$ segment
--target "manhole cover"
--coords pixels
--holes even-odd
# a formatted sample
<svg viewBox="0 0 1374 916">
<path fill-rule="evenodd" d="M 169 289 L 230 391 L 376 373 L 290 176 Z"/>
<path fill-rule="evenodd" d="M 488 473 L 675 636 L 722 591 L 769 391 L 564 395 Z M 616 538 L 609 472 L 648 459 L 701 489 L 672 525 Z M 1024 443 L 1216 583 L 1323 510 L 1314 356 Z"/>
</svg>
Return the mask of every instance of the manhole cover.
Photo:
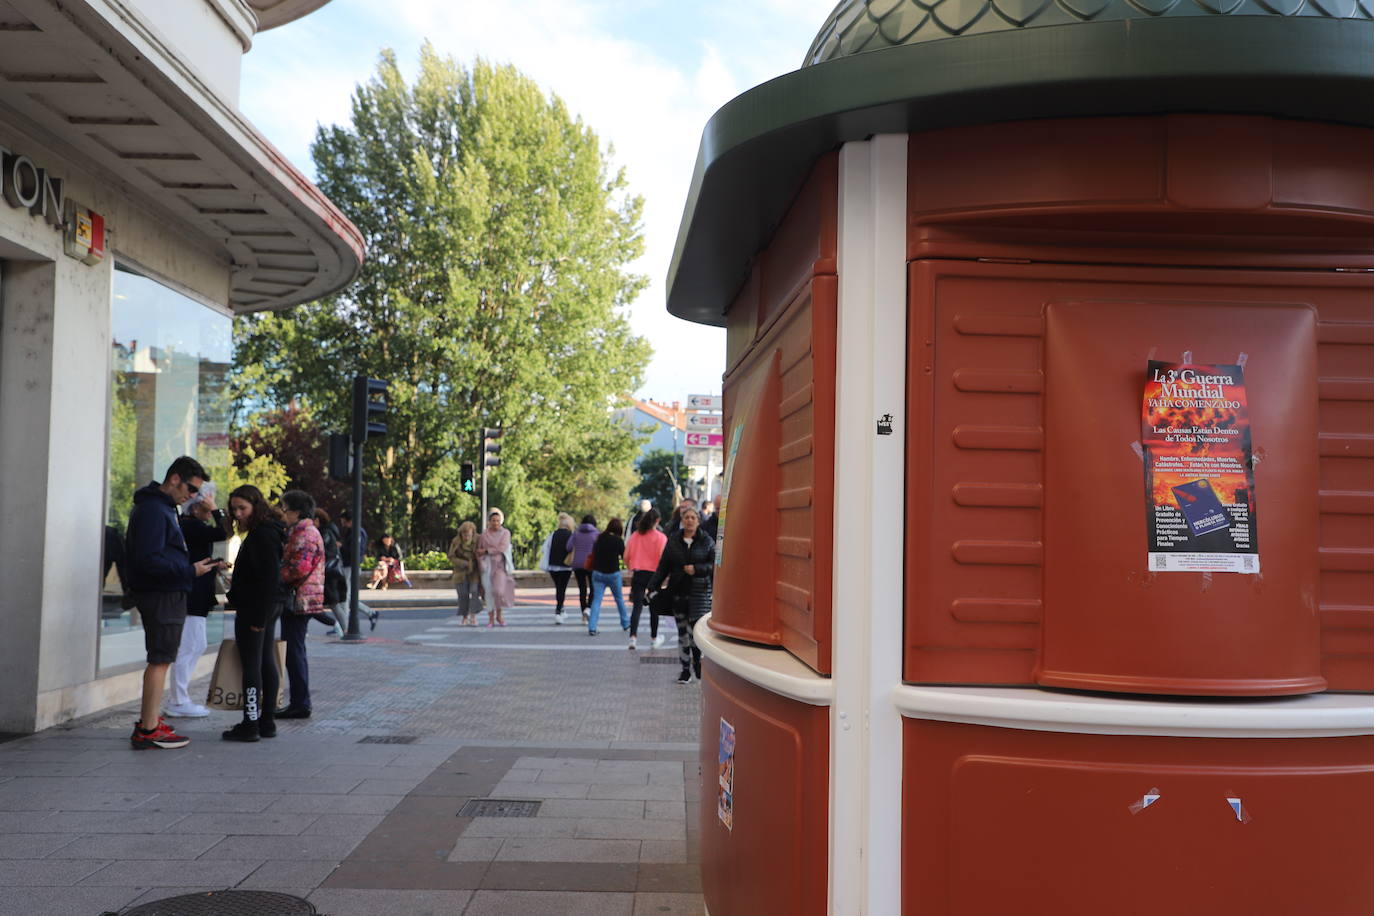
<svg viewBox="0 0 1374 916">
<path fill-rule="evenodd" d="M 470 799 L 460 810 L 457 816 L 474 818 L 479 817 L 535 817 L 543 802 L 535 800 L 488 799 Z"/>
<path fill-rule="evenodd" d="M 418 740 L 418 736 L 365 736 L 356 743 L 379 744 L 413 744 Z"/>
<path fill-rule="evenodd" d="M 315 907 L 304 899 L 276 892 L 248 890 L 226 890 L 178 896 L 151 902 L 123 911 L 123 916 L 299 916 L 318 913 Z"/>
<path fill-rule="evenodd" d="M 639 659 L 642 664 L 672 664 L 680 662 L 677 656 L 661 656 L 641 655 Z"/>
</svg>

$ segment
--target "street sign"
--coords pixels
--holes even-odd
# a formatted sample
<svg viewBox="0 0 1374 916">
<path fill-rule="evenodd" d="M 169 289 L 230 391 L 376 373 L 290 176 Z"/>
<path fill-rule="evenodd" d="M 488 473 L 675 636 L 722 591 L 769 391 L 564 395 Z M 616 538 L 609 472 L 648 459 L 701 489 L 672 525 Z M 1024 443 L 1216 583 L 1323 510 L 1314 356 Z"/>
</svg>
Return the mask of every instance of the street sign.
<svg viewBox="0 0 1374 916">
<path fill-rule="evenodd" d="M 688 414 L 686 418 L 688 430 L 707 431 L 719 431 L 723 429 L 723 417 L 719 414 Z"/>
<path fill-rule="evenodd" d="M 723 434 L 715 433 L 688 432 L 686 435 L 686 446 L 691 447 L 701 447 L 722 448 L 724 438 Z"/>
<path fill-rule="evenodd" d="M 695 394 L 687 396 L 687 410 L 723 410 L 723 397 L 718 395 L 706 395 Z"/>
</svg>

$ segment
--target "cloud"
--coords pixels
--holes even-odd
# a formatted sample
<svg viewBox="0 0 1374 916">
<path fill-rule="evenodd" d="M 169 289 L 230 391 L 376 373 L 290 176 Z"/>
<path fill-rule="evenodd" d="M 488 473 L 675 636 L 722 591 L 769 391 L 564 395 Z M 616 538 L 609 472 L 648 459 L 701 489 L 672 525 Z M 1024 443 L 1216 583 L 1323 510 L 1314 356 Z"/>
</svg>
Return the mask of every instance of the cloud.
<svg viewBox="0 0 1374 916">
<path fill-rule="evenodd" d="M 335 0 L 313 15 L 260 36 L 244 64 L 243 111 L 294 161 L 308 169 L 308 147 L 317 123 L 346 122 L 353 87 L 371 77 L 381 47 L 393 47 L 406 75 L 413 75 L 421 43 L 427 39 L 441 52 L 465 62 L 477 57 L 512 64 L 563 99 L 614 150 L 613 165 L 624 166 L 632 191 L 645 197 L 646 254 L 631 267 L 652 281 L 630 309 L 632 327 L 651 342 L 656 353 L 639 394 L 667 401 L 719 390 L 724 363 L 724 331 L 681 321 L 666 313 L 664 285 L 703 126 L 716 109 L 745 89 L 797 67 L 813 35 L 833 6 L 833 0 L 766 0 L 759 4 L 702 0 L 693 8 L 664 0 L 642 0 L 637 7 L 597 0 L 504 0 L 500 3 L 465 0 Z"/>
</svg>

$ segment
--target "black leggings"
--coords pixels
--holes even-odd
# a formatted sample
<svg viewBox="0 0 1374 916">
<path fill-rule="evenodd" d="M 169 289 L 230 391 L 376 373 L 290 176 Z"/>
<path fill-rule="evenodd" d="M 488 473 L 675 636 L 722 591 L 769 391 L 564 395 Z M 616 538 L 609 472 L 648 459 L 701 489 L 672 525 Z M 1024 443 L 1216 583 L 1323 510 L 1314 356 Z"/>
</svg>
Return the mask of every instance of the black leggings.
<svg viewBox="0 0 1374 916">
<path fill-rule="evenodd" d="M 637 636 L 638 628 L 642 609 L 647 603 L 645 595 L 646 587 L 655 572 L 648 570 L 634 570 L 632 574 L 631 591 L 632 610 L 631 614 L 630 635 Z M 650 635 L 652 639 L 658 637 L 659 613 L 650 607 Z"/>
<path fill-rule="evenodd" d="M 241 609 L 235 619 L 235 638 L 243 674 L 244 700 L 244 721 L 257 723 L 260 728 L 271 728 L 274 724 L 274 711 L 280 685 L 280 677 L 277 667 L 275 648 L 276 609 L 275 605 L 261 630 L 255 632 L 245 619 Z"/>
<path fill-rule="evenodd" d="M 570 570 L 564 570 L 558 571 L 550 570 L 549 573 L 553 580 L 556 591 L 556 613 L 561 613 L 564 607 L 566 591 L 572 571 Z"/>
<path fill-rule="evenodd" d="M 578 586 L 580 608 L 587 611 L 590 607 L 590 583 L 591 571 L 583 568 L 577 568 L 573 570 Z"/>
</svg>

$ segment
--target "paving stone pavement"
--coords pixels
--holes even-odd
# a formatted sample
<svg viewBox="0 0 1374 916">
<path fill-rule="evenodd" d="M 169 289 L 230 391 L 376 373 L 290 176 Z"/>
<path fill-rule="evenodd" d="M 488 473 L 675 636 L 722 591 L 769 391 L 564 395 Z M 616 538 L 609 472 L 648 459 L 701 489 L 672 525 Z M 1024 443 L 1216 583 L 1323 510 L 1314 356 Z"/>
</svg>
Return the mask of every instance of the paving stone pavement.
<svg viewBox="0 0 1374 916">
<path fill-rule="evenodd" d="M 697 852 L 697 749 L 699 691 L 676 684 L 675 636 L 654 652 L 627 652 L 611 609 L 595 639 L 581 625 L 552 626 L 552 590 L 521 589 L 507 628 L 455 627 L 448 610 L 418 606 L 428 593 L 413 593 L 417 607 L 387 610 L 368 642 L 348 645 L 314 630 L 308 641 L 313 709 L 311 719 L 281 722 L 277 739 L 244 745 L 218 740 L 239 714 L 215 711 L 209 719 L 171 721 L 193 744 L 176 751 L 133 751 L 126 740 L 137 711 L 131 703 L 79 722 L 0 744 L 0 901 L 0 916 L 99 916 L 179 894 L 231 888 L 270 890 L 305 897 L 327 916 L 386 913 L 454 916 L 615 914 L 669 916 L 703 913 Z M 528 799 L 539 809 L 530 817 L 459 816 L 469 799 Z M 646 654 L 669 663 L 643 663 Z"/>
</svg>

